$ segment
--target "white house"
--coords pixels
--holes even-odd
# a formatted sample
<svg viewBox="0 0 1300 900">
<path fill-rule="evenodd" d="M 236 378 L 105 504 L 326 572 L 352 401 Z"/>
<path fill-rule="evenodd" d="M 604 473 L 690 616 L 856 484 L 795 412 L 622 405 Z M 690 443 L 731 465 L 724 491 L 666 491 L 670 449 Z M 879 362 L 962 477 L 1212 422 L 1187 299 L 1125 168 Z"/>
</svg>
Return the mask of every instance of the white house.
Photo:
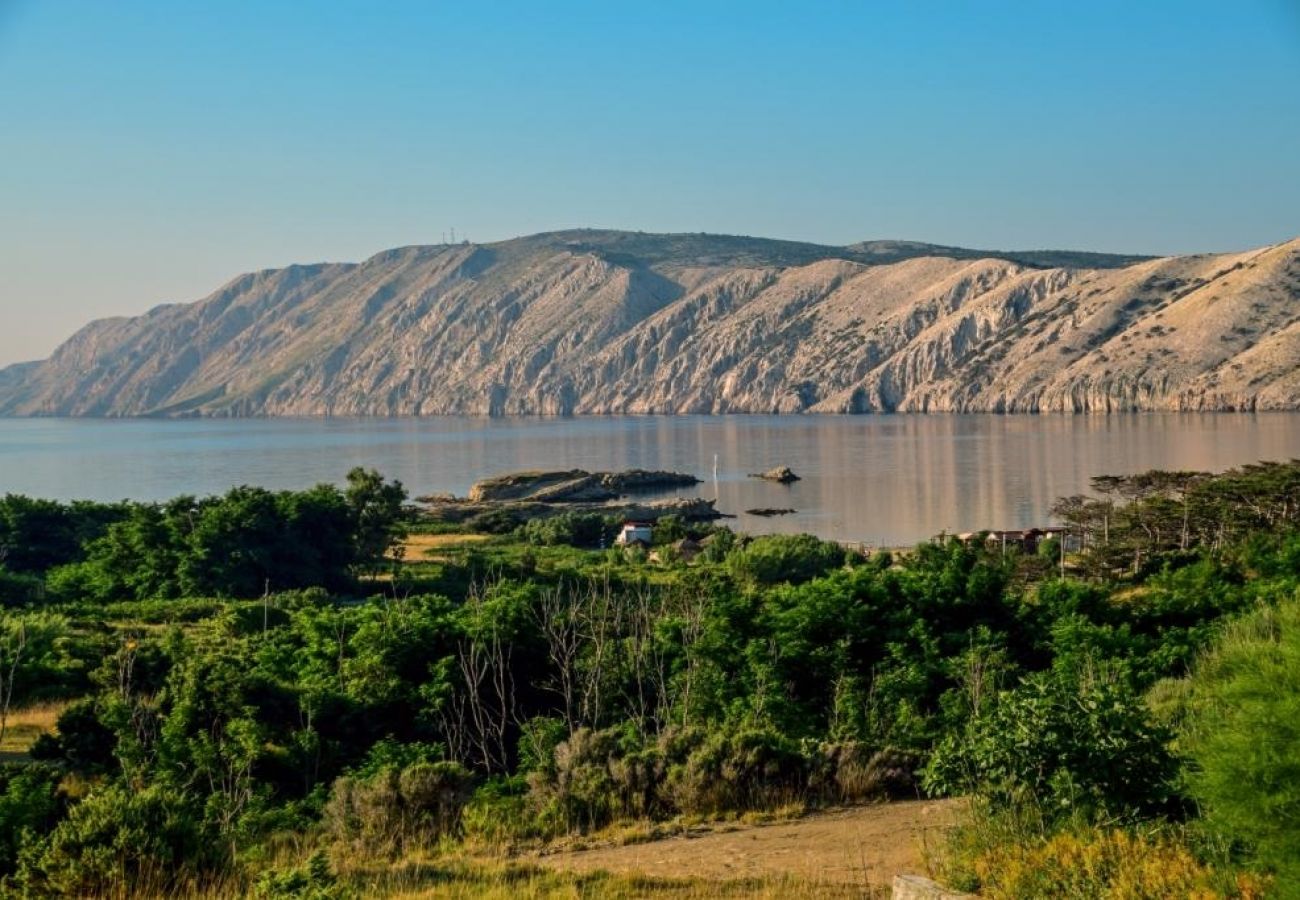
<svg viewBox="0 0 1300 900">
<path fill-rule="evenodd" d="M 631 545 L 635 543 L 640 543 L 648 547 L 652 542 L 652 523 L 628 521 L 623 524 L 621 531 L 615 539 L 615 543 L 619 545 Z"/>
</svg>

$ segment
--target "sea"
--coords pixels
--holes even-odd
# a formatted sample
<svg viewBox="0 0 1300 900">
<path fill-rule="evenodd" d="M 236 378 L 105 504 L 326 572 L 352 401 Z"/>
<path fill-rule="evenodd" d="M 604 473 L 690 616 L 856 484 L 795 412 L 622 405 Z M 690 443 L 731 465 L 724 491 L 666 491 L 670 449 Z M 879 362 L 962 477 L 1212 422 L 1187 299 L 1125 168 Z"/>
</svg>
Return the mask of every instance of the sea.
<svg viewBox="0 0 1300 900">
<path fill-rule="evenodd" d="M 406 484 L 412 495 L 463 494 L 479 478 L 522 470 L 583 468 L 588 470 L 667 469 L 696 475 L 701 484 L 661 495 L 711 497 L 732 527 L 752 534 L 809 532 L 825 538 L 874 546 L 904 546 L 944 533 L 1044 525 L 1055 498 L 1086 491 L 1093 475 L 1137 473 L 1151 468 L 1214 471 L 1263 460 L 1287 460 L 1300 455 L 1300 413 L 1142 413 L 1105 415 L 653 416 L 518 418 L 0 419 L 0 491 L 63 500 L 163 500 L 182 494 L 207 495 L 241 484 L 294 490 L 322 482 L 341 483 L 352 466 L 371 467 Z M 787 486 L 750 477 L 780 464 L 791 467 L 801 480 Z M 745 511 L 760 508 L 796 510 L 788 514 L 765 518 Z"/>
</svg>

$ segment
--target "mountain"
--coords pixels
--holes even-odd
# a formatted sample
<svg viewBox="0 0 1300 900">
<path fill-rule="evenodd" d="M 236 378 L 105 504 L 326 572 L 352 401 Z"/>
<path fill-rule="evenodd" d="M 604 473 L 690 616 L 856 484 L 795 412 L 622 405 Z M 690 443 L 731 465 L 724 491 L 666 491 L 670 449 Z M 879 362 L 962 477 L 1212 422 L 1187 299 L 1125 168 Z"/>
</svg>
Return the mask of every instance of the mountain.
<svg viewBox="0 0 1300 900">
<path fill-rule="evenodd" d="M 578 230 L 538 235 L 487 245 L 414 246 L 386 251 L 358 264 L 298 265 L 243 275 L 197 303 L 160 306 L 139 317 L 105 319 L 84 327 L 44 361 L 0 369 L 0 415 L 165 416 L 970 411 L 1256 410 L 1300 407 L 1300 240 L 1241 253 L 1151 259 L 1053 251 L 985 252 L 900 241 L 877 241 L 839 247 L 741 237 Z"/>
</svg>

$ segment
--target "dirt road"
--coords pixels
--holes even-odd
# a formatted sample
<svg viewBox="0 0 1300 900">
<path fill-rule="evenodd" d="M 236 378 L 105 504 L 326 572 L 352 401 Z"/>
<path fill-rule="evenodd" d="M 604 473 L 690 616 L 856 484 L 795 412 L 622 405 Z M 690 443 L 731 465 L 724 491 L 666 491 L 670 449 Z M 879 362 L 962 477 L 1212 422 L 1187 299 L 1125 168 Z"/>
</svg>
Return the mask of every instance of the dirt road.
<svg viewBox="0 0 1300 900">
<path fill-rule="evenodd" d="M 578 871 L 606 870 L 613 873 L 642 874 L 654 877 L 720 880 L 790 876 L 830 884 L 886 886 L 895 874 L 923 872 L 923 847 L 935 845 L 944 829 L 955 821 L 960 801 L 906 801 L 844 809 L 811 815 L 794 821 L 714 831 L 697 836 L 672 837 L 640 844 L 556 853 L 537 860 L 543 865 Z"/>
</svg>

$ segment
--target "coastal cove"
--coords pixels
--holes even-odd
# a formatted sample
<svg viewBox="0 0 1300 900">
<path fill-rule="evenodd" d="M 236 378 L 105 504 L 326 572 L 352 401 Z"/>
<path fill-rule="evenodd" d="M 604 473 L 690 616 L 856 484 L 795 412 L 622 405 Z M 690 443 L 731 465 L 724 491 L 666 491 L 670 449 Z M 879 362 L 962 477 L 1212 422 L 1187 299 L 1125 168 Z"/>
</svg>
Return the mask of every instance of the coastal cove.
<svg viewBox="0 0 1300 900">
<path fill-rule="evenodd" d="M 1041 525 L 1054 498 L 1087 490 L 1089 477 L 1159 468 L 1215 471 L 1256 461 L 1290 459 L 1300 446 L 1300 413 L 1214 414 L 1148 413 L 1068 416 L 920 415 L 858 416 L 724 416 L 528 418 L 366 418 L 186 420 L 0 419 L 0 491 L 66 500 L 162 500 L 182 493 L 211 494 L 241 483 L 286 489 L 339 481 L 351 466 L 364 465 L 404 481 L 414 495 L 464 493 L 479 478 L 525 469 L 664 469 L 695 474 L 701 484 L 658 495 L 715 498 L 719 511 L 737 516 L 731 527 L 755 533 L 813 533 L 823 537 L 872 545 L 906 545 L 940 532 Z M 787 464 L 803 478 L 789 486 L 764 482 L 747 475 Z M 774 517 L 747 515 L 745 509 L 792 508 L 796 513 Z"/>
</svg>

